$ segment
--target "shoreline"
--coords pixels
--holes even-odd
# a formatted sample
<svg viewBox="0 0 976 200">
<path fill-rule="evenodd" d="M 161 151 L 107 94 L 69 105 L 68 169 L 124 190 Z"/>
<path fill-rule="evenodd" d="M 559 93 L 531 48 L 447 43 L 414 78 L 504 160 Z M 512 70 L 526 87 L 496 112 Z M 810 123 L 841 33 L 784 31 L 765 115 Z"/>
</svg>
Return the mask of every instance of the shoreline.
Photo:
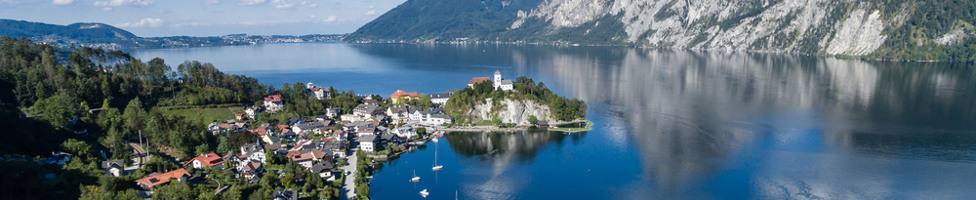
<svg viewBox="0 0 976 200">
<path fill-rule="evenodd" d="M 508 133 L 518 131 L 528 130 L 530 128 L 535 126 L 520 126 L 508 128 L 497 127 L 495 126 L 464 126 L 462 127 L 438 128 L 437 131 L 454 132 L 504 132 Z M 550 124 L 550 126 L 554 126 L 577 123 L 586 123 L 586 126 L 581 128 L 539 128 L 539 130 L 543 130 L 555 132 L 561 132 L 567 134 L 589 131 L 592 130 L 593 122 L 587 119 L 582 119 L 578 120 L 557 122 Z"/>
</svg>

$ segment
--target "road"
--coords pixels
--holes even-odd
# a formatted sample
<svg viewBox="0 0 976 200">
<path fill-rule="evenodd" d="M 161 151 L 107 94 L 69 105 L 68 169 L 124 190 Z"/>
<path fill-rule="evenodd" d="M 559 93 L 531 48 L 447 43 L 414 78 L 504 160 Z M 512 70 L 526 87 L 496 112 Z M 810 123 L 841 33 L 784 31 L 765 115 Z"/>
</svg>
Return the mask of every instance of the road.
<svg viewBox="0 0 976 200">
<path fill-rule="evenodd" d="M 356 152 L 354 151 L 352 154 L 346 157 L 348 165 L 342 167 L 343 171 L 348 174 L 345 178 L 345 182 L 343 188 L 347 192 L 345 192 L 347 199 L 354 199 L 356 195 L 355 192 L 355 176 L 357 175 L 356 170 L 357 163 L 358 161 Z"/>
</svg>

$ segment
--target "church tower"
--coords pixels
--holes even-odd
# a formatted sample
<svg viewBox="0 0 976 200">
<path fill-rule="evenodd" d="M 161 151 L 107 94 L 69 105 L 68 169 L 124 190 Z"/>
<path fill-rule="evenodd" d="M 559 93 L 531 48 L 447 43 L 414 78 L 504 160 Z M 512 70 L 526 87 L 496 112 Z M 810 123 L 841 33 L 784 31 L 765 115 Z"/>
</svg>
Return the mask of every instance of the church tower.
<svg viewBox="0 0 976 200">
<path fill-rule="evenodd" d="M 501 86 L 502 79 L 500 71 L 496 69 L 495 74 L 494 72 L 493 86 L 496 90 L 497 89 Z"/>
</svg>

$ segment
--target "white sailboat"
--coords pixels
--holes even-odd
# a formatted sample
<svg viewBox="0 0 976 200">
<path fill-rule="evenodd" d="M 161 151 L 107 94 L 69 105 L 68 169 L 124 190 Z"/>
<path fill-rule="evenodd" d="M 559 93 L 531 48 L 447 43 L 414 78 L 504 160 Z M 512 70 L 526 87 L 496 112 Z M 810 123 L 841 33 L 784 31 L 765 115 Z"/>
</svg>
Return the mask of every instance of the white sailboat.
<svg viewBox="0 0 976 200">
<path fill-rule="evenodd" d="M 434 171 L 438 171 L 442 169 L 443 167 L 442 165 L 438 165 L 437 162 L 437 148 L 438 148 L 436 144 L 435 145 L 435 156 L 434 163 L 432 169 Z"/>
<path fill-rule="evenodd" d="M 418 193 L 423 197 L 427 197 L 429 195 L 429 191 L 428 193 L 427 189 L 424 189 Z"/>
<path fill-rule="evenodd" d="M 409 180 L 412 182 L 419 182 L 421 178 L 418 176 L 416 176 L 416 173 L 414 169 L 414 177 L 413 177 Z"/>
</svg>

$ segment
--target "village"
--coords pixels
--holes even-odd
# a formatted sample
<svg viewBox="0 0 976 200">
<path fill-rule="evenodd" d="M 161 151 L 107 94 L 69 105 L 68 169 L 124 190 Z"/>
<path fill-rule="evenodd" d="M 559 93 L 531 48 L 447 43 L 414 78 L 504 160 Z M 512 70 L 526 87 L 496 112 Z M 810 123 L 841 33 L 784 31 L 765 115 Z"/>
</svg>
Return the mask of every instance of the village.
<svg viewBox="0 0 976 200">
<path fill-rule="evenodd" d="M 173 181 L 196 183 L 205 181 L 208 177 L 208 171 L 233 171 L 235 177 L 250 183 L 258 183 L 263 176 L 283 176 L 281 166 L 270 162 L 292 163 L 330 182 L 340 181 L 347 198 L 355 197 L 356 183 L 351 176 L 356 176 L 358 154 L 364 154 L 374 163 L 402 153 L 443 133 L 446 128 L 454 126 L 454 119 L 442 109 L 455 91 L 426 95 L 415 92 L 396 90 L 386 99 L 376 99 L 377 95 L 363 96 L 363 101 L 354 107 L 350 113 L 344 113 L 340 107 L 330 107 L 321 111 L 321 115 L 313 117 L 289 116 L 287 120 L 276 123 L 256 123 L 256 119 L 263 113 L 274 115 L 282 112 L 287 103 L 279 93 L 266 96 L 259 106 L 249 106 L 241 113 L 236 113 L 233 119 L 208 124 L 207 131 L 212 135 L 223 135 L 246 132 L 255 137 L 254 141 L 243 145 L 238 149 L 226 152 L 211 152 L 199 155 L 189 160 L 177 161 L 183 165 L 177 170 L 150 174 L 135 181 L 148 197 L 155 188 Z M 147 158 L 138 156 L 133 159 L 133 166 L 125 167 L 122 160 L 103 160 L 101 167 L 111 176 L 122 176 L 143 166 Z M 511 80 L 502 79 L 500 72 L 496 71 L 492 80 L 487 77 L 475 77 L 465 85 L 471 89 L 478 83 L 491 81 L 495 90 L 510 91 L 514 88 Z M 330 99 L 331 89 L 306 83 L 305 95 L 318 99 Z M 275 199 L 297 199 L 299 191 L 280 189 L 274 192 Z M 407 102 L 428 101 L 431 106 L 409 106 Z M 219 193 L 228 187 L 224 186 L 214 192 Z M 137 155 L 144 155 L 137 147 Z"/>
</svg>

